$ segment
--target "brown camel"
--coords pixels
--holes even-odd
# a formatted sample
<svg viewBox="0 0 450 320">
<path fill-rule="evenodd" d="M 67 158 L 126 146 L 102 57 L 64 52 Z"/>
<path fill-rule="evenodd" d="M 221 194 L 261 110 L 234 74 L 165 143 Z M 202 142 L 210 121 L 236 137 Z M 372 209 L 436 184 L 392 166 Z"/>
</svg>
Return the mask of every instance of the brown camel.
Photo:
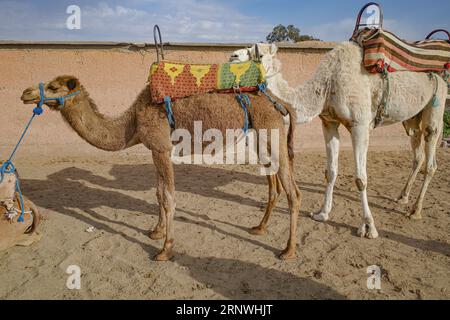
<svg viewBox="0 0 450 320">
<path fill-rule="evenodd" d="M 62 97 L 80 91 L 78 95 L 68 98 L 63 105 L 55 101 L 49 101 L 44 104 L 52 109 L 60 111 L 64 118 L 79 136 L 95 147 L 109 151 L 119 151 L 141 143 L 152 151 L 153 161 L 157 171 L 157 196 L 160 208 L 159 221 L 156 227 L 149 235 L 153 240 L 165 238 L 164 248 L 154 258 L 158 261 L 166 261 L 171 258 L 174 241 L 173 220 L 176 205 L 175 200 L 174 172 L 171 157 L 172 148 L 171 131 L 164 108 L 160 105 L 153 105 L 148 85 L 143 89 L 129 109 L 117 118 L 110 118 L 100 114 L 97 107 L 77 78 L 70 76 L 60 76 L 44 85 L 44 94 L 46 98 Z M 286 190 L 291 216 L 290 235 L 286 248 L 279 257 L 283 259 L 295 258 L 296 252 L 296 231 L 298 214 L 300 206 L 300 193 L 295 182 L 292 170 L 294 125 L 291 125 L 288 132 L 286 132 L 282 115 L 277 111 L 272 103 L 264 96 L 253 92 L 249 96 L 252 107 L 248 110 L 253 127 L 258 133 L 263 129 L 278 129 L 280 140 L 288 143 L 279 143 L 278 171 L 276 175 L 268 176 L 269 188 L 269 199 L 265 215 L 260 225 L 252 229 L 251 233 L 259 235 L 264 233 L 272 210 L 276 203 L 282 190 Z M 173 109 L 177 129 L 186 129 L 194 137 L 194 121 L 201 121 L 203 132 L 209 129 L 217 129 L 225 136 L 226 129 L 241 129 L 245 119 L 243 111 L 233 94 L 210 93 L 197 95 L 174 102 Z M 25 90 L 21 99 L 26 104 L 37 104 L 40 100 L 40 93 L 38 85 Z M 289 106 L 285 105 L 295 125 L 296 112 Z M 267 142 L 270 146 L 270 134 Z"/>
<path fill-rule="evenodd" d="M 22 246 L 28 246 L 39 240 L 40 236 L 35 232 L 40 220 L 40 215 L 35 205 L 28 199 L 24 195 L 24 221 L 19 223 L 18 220 L 21 213 L 21 203 L 19 199 L 19 195 L 15 192 L 16 188 L 16 173 L 5 173 L 2 178 L 0 184 L 0 251 L 5 250 L 17 245 Z"/>
</svg>

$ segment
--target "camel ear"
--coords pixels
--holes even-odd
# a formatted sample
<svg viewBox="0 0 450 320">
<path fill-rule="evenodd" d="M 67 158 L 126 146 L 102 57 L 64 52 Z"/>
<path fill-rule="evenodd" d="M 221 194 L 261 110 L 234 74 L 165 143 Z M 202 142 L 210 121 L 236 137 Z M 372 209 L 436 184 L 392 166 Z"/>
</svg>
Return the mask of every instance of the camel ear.
<svg viewBox="0 0 450 320">
<path fill-rule="evenodd" d="M 76 79 L 71 79 L 67 81 L 66 85 L 68 88 L 68 89 L 72 91 L 73 90 L 76 88 L 77 88 L 78 84 L 78 80 Z"/>
<path fill-rule="evenodd" d="M 274 44 L 272 43 L 270 47 L 270 53 L 271 55 L 275 55 L 277 53 L 278 49 L 278 47 Z"/>
</svg>

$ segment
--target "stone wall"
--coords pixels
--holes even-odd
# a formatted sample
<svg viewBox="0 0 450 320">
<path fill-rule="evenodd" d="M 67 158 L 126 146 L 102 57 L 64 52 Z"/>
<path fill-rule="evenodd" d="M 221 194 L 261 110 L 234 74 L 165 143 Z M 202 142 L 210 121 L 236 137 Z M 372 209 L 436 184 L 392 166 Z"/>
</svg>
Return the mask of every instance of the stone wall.
<svg viewBox="0 0 450 320">
<path fill-rule="evenodd" d="M 141 44 L 98 43 L 42 43 L 0 42 L 0 115 L 1 119 L 0 158 L 5 158 L 18 138 L 31 114 L 32 107 L 23 105 L 20 100 L 21 93 L 25 88 L 43 81 L 47 81 L 58 75 L 68 74 L 77 76 L 99 106 L 100 111 L 110 115 L 115 115 L 126 109 L 132 102 L 139 91 L 145 86 L 148 76 L 149 67 L 155 60 L 155 51 L 153 45 Z M 66 155 L 81 153 L 100 152 L 83 141 L 68 127 L 57 113 L 46 110 L 45 114 L 35 120 L 19 154 L 38 152 L 55 153 Z M 280 47 L 279 56 L 283 64 L 283 72 L 287 80 L 294 86 L 304 83 L 313 73 L 324 54 L 330 50 L 331 46 L 299 45 L 286 45 Z M 169 44 L 165 46 L 166 59 L 190 62 L 226 62 L 232 52 L 248 45 L 224 44 Z M 379 129 L 374 132 L 371 142 L 372 147 L 380 149 L 404 149 L 410 147 L 401 125 Z M 313 123 L 298 128 L 296 142 L 297 151 L 309 149 L 324 149 L 320 120 L 316 119 Z M 343 131 L 343 148 L 351 147 L 348 134 Z M 144 152 L 144 147 L 133 147 L 128 152 Z"/>
</svg>

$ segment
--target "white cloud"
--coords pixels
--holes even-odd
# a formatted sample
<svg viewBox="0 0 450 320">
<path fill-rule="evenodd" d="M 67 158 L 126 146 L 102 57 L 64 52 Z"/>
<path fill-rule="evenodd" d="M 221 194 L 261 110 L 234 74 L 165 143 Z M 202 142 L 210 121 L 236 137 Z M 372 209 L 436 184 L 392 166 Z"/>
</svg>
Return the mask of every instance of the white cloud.
<svg viewBox="0 0 450 320">
<path fill-rule="evenodd" d="M 216 1 L 188 0 L 168 0 L 164 1 L 146 0 L 129 0 L 126 5 L 112 5 L 105 1 L 80 3 L 81 11 L 81 30 L 67 30 L 65 24 L 68 16 L 63 8 L 59 13 L 30 1 L 22 2 L 8 1 L 0 1 L 0 39 L 25 40 L 96 40 L 119 41 L 138 41 L 153 42 L 153 24 L 160 24 L 164 41 L 254 42 L 261 41 L 270 31 L 272 26 L 257 17 L 245 15 L 223 3 Z"/>
</svg>

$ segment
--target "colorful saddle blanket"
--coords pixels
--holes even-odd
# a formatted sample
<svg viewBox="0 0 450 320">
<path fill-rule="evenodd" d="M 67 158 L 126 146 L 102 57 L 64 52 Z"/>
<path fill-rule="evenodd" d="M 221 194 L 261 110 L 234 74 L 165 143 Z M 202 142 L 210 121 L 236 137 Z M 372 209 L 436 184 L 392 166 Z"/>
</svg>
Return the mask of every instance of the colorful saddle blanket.
<svg viewBox="0 0 450 320">
<path fill-rule="evenodd" d="M 368 71 L 373 73 L 380 72 L 380 64 L 387 67 L 389 72 L 404 71 L 427 72 L 442 72 L 449 69 L 450 63 L 450 42 L 445 40 L 427 40 L 411 43 L 402 40 L 390 32 L 380 29 L 373 29 L 365 28 L 352 38 L 364 48 L 364 66 Z"/>
<path fill-rule="evenodd" d="M 231 90 L 237 86 L 243 92 L 258 91 L 258 85 L 265 81 L 265 72 L 261 63 L 254 61 L 239 63 L 211 64 L 189 64 L 177 62 L 161 61 L 162 62 L 152 64 L 149 79 L 152 98 L 154 103 L 163 103 L 165 97 L 170 97 L 172 101 L 178 99 L 202 93 L 217 92 L 225 92 Z"/>
</svg>

